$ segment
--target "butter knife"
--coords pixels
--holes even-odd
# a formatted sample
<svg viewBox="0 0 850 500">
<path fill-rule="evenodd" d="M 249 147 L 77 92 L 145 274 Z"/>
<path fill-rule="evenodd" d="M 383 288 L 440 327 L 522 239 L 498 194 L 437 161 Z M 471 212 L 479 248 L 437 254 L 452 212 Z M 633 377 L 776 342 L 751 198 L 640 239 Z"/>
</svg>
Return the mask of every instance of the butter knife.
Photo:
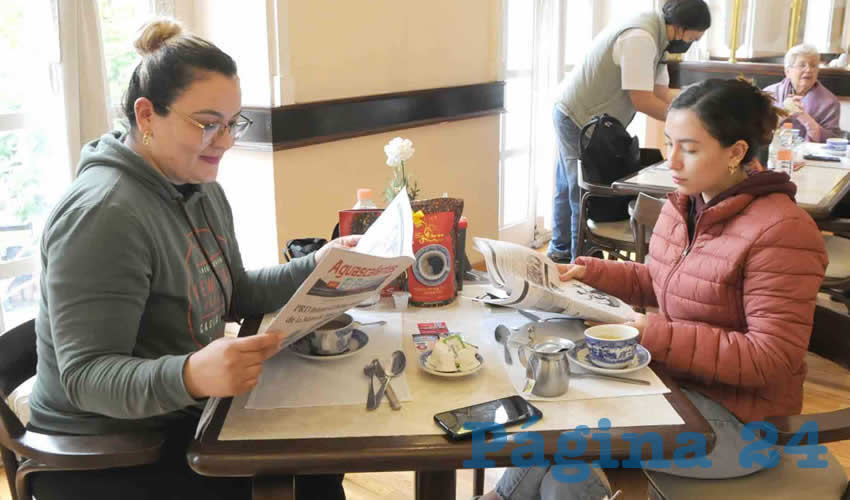
<svg viewBox="0 0 850 500">
<path fill-rule="evenodd" d="M 376 395 L 376 406 L 380 405 L 384 392 L 386 394 L 393 410 L 399 410 L 401 407 L 398 399 L 390 383 L 391 377 L 388 377 L 381 363 L 377 362 L 375 367 L 376 369 L 376 375 L 382 383 Z"/>
</svg>

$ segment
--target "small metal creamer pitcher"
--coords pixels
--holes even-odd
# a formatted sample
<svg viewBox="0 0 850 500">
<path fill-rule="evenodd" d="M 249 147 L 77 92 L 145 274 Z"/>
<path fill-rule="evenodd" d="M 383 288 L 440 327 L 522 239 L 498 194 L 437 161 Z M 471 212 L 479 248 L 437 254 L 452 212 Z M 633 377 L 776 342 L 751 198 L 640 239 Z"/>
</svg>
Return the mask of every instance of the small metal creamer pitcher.
<svg viewBox="0 0 850 500">
<path fill-rule="evenodd" d="M 548 339 L 530 346 L 524 345 L 519 347 L 518 352 L 520 361 L 526 368 L 527 378 L 534 380 L 534 385 L 531 392 L 536 395 L 546 397 L 556 397 L 565 394 L 569 388 L 570 372 L 569 363 L 566 352 L 575 345 L 567 339 L 556 339 Z"/>
</svg>

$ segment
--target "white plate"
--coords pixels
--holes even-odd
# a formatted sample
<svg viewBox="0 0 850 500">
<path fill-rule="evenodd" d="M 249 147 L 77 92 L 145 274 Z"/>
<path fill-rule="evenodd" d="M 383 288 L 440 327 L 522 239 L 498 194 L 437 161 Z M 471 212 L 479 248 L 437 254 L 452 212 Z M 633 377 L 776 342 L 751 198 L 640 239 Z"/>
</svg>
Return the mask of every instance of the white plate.
<svg viewBox="0 0 850 500">
<path fill-rule="evenodd" d="M 589 351 L 583 339 L 576 342 L 576 346 L 567 353 L 569 359 L 577 365 L 589 371 L 598 373 L 614 375 L 635 372 L 647 366 L 651 360 L 651 356 L 648 350 L 639 344 L 636 345 L 636 354 L 631 363 L 626 367 L 619 369 L 602 368 L 593 364 L 589 358 Z"/>
<path fill-rule="evenodd" d="M 357 353 L 361 350 L 368 344 L 369 338 L 365 332 L 355 329 L 352 334 L 351 340 L 349 345 L 349 349 L 339 354 L 333 355 L 319 355 L 311 353 L 309 341 L 305 337 L 294 343 L 289 349 L 297 356 L 305 359 L 321 361 L 329 361 L 341 359 L 349 357 Z"/>
<path fill-rule="evenodd" d="M 427 361 L 433 351 L 427 351 L 429 352 L 422 353 L 419 358 L 419 364 L 422 369 L 428 373 L 438 376 L 445 377 L 461 377 L 475 373 L 482 368 L 484 359 L 479 353 L 474 354 L 479 362 L 478 366 L 472 369 L 464 371 L 444 372 L 435 370 L 427 366 Z"/>
</svg>

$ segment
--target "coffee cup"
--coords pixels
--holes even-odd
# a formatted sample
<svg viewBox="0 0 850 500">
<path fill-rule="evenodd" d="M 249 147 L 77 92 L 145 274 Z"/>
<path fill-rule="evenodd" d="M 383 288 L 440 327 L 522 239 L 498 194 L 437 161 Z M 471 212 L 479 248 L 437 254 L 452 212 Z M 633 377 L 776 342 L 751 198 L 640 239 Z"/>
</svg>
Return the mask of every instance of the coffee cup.
<svg viewBox="0 0 850 500">
<path fill-rule="evenodd" d="M 829 138 L 826 142 L 826 148 L 832 151 L 839 152 L 845 152 L 848 148 L 848 140 L 843 138 Z"/>
<path fill-rule="evenodd" d="M 619 369 L 627 367 L 633 360 L 636 354 L 636 346 L 639 332 L 635 327 L 619 324 L 597 325 L 585 330 L 585 343 L 589 350 L 589 359 L 593 364 L 602 368 Z"/>
<path fill-rule="evenodd" d="M 353 320 L 349 314 L 342 314 L 321 326 L 306 336 L 309 342 L 310 349 L 314 354 L 321 355 L 334 355 L 342 353 L 348 349 L 354 329 L 361 324 Z"/>
</svg>

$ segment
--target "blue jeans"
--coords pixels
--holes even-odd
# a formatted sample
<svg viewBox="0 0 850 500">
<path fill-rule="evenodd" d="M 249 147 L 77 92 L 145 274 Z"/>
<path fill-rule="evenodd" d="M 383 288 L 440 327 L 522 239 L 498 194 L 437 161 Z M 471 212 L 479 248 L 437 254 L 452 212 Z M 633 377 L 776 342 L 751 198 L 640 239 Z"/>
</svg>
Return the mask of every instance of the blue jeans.
<svg viewBox="0 0 850 500">
<path fill-rule="evenodd" d="M 750 442 L 744 440 L 741 436 L 742 423 L 722 405 L 697 392 L 683 389 L 683 392 L 710 424 L 716 436 L 715 448 L 706 456 L 713 464 L 709 469 L 697 467 L 686 469 L 673 465 L 668 468 L 648 468 L 651 470 L 684 477 L 707 479 L 716 479 L 746 476 L 762 469 L 758 464 L 748 468 L 740 466 L 738 458 L 741 451 Z M 533 467 L 529 468 L 508 468 L 499 481 L 495 490 L 503 500 L 591 499 L 596 500 L 602 499 L 605 495 L 611 495 L 610 488 L 601 469 L 592 468 L 593 474 L 583 482 L 568 483 L 555 480 L 550 467 Z"/>
<path fill-rule="evenodd" d="M 558 145 L 558 154 L 556 168 L 556 176 L 555 195 L 553 205 L 553 233 L 548 252 L 561 257 L 569 255 L 574 260 L 578 255 L 579 207 L 580 197 L 577 173 L 579 153 L 579 139 L 581 132 L 581 128 L 555 106 L 552 114 Z"/>
</svg>

